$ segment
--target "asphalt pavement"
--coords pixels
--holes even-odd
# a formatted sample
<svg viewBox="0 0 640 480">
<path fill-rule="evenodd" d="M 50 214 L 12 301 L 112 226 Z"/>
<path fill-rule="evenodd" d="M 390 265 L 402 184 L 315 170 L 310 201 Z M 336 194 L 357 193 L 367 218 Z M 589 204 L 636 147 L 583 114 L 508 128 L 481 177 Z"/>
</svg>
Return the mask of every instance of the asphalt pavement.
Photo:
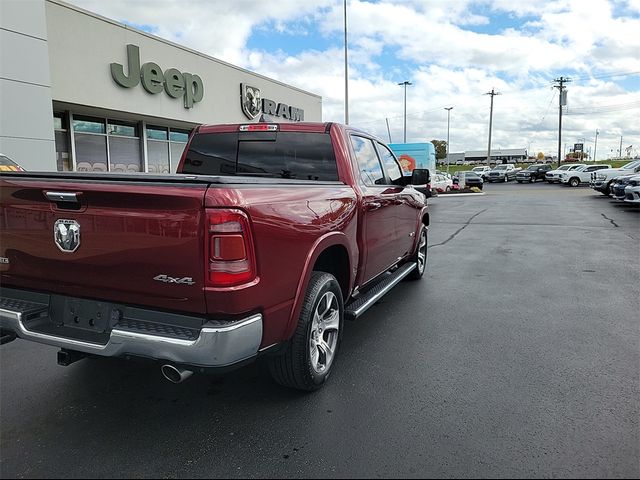
<svg viewBox="0 0 640 480">
<path fill-rule="evenodd" d="M 358 321 L 347 325 L 336 369 L 322 391 L 306 395 L 279 387 L 271 381 L 262 362 L 219 378 L 195 375 L 179 386 L 165 382 L 156 366 L 109 359 L 85 359 L 66 368 L 56 365 L 56 349 L 19 340 L 0 347 L 0 474 L 1 478 L 190 477 L 512 477 L 640 477 L 640 209 L 615 202 L 587 188 L 507 183 L 487 185 L 485 196 L 467 197 L 441 196 L 430 200 L 431 216 L 427 273 L 422 282 L 403 282 Z"/>
</svg>

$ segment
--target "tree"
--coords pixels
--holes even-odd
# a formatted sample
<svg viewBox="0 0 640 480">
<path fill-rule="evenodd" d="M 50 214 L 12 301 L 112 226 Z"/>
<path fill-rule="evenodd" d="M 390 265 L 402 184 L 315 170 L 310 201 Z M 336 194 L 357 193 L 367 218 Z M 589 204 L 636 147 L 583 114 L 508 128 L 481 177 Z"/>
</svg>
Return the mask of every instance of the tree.
<svg viewBox="0 0 640 480">
<path fill-rule="evenodd" d="M 443 140 L 435 140 L 435 139 L 430 142 L 434 145 L 436 153 L 436 159 L 444 159 L 446 158 L 447 150 L 447 142 Z"/>
</svg>

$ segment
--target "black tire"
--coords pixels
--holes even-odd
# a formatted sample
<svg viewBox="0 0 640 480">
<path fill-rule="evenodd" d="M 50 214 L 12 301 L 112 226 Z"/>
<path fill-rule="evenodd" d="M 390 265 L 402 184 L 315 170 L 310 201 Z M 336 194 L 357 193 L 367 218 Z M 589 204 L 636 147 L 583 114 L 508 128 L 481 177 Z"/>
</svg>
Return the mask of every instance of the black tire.
<svg viewBox="0 0 640 480">
<path fill-rule="evenodd" d="M 509 181 L 508 179 L 508 175 L 505 174 L 504 183 L 505 181 L 505 183 Z"/>
<path fill-rule="evenodd" d="M 426 269 L 427 258 L 428 248 L 428 238 L 426 226 L 422 226 L 420 232 L 418 239 L 418 247 L 415 252 L 410 261 L 417 264 L 417 266 L 406 278 L 410 280 L 420 280 L 423 276 Z M 421 251 L 424 255 L 424 261 L 422 264 L 422 268 L 419 259 Z M 424 244 L 422 248 L 421 247 L 422 239 L 424 236 Z"/>
<path fill-rule="evenodd" d="M 517 183 L 521 184 L 522 182 L 523 181 L 517 180 Z"/>
<path fill-rule="evenodd" d="M 297 327 L 283 354 L 275 356 L 269 358 L 269 370 L 274 380 L 282 386 L 305 391 L 314 391 L 322 387 L 329 378 L 335 364 L 341 341 L 344 321 L 344 309 L 342 293 L 339 283 L 334 276 L 328 273 L 314 271 L 311 276 L 304 300 Z M 339 327 L 337 331 L 337 340 L 331 361 L 326 370 L 320 373 L 313 368 L 310 349 L 313 319 L 317 308 L 327 292 L 331 292 L 337 301 L 339 320 Z"/>
<path fill-rule="evenodd" d="M 577 177 L 573 177 L 569 180 L 568 184 L 572 187 L 578 187 L 580 183 L 580 181 Z"/>
<path fill-rule="evenodd" d="M 529 183 L 531 183 L 535 182 L 535 180 L 532 176 L 529 180 Z"/>
</svg>

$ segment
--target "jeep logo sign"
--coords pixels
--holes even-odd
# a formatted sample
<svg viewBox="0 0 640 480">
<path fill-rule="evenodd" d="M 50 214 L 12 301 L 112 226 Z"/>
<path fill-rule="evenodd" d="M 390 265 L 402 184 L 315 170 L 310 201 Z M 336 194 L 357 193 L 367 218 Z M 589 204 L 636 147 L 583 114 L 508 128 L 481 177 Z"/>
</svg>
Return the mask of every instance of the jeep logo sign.
<svg viewBox="0 0 640 480">
<path fill-rule="evenodd" d="M 204 90 L 202 79 L 197 75 L 181 72 L 173 67 L 163 72 L 159 65 L 152 62 L 148 62 L 141 66 L 140 61 L 139 47 L 130 43 L 127 47 L 127 61 L 128 75 L 125 75 L 123 65 L 118 63 L 110 63 L 110 69 L 112 77 L 116 83 L 125 88 L 133 88 L 141 82 L 144 89 L 151 94 L 158 94 L 163 90 L 172 98 L 184 97 L 184 108 L 192 108 L 194 104 L 201 101 L 204 95 Z"/>
<path fill-rule="evenodd" d="M 243 112 L 249 119 L 253 120 L 261 113 L 272 116 L 276 116 L 293 121 L 304 121 L 304 111 L 305 110 L 282 103 L 277 103 L 269 99 L 261 97 L 260 89 L 243 83 L 241 86 L 241 105 Z"/>
</svg>

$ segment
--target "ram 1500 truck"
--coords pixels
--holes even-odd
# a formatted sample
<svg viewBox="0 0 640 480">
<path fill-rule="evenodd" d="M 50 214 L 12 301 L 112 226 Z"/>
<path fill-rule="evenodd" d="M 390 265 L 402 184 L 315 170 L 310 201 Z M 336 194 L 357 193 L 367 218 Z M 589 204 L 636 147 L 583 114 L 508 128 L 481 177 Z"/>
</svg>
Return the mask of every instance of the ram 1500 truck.
<svg viewBox="0 0 640 480">
<path fill-rule="evenodd" d="M 417 169 L 407 178 L 392 151 L 381 141 L 357 129 L 334 123 L 257 124 L 201 126 L 193 131 L 178 167 L 178 175 L 71 173 L 3 173 L 0 177 L 0 325 L 3 343 L 18 338 L 59 347 L 58 362 L 65 366 L 87 355 L 151 359 L 158 362 L 165 378 L 178 383 L 194 372 L 235 368 L 266 354 L 272 375 L 282 385 L 309 391 L 322 387 L 332 371 L 341 340 L 344 320 L 357 318 L 403 278 L 421 279 L 426 269 L 428 215 L 424 197 L 411 185 L 428 183 L 428 171 Z"/>
</svg>

